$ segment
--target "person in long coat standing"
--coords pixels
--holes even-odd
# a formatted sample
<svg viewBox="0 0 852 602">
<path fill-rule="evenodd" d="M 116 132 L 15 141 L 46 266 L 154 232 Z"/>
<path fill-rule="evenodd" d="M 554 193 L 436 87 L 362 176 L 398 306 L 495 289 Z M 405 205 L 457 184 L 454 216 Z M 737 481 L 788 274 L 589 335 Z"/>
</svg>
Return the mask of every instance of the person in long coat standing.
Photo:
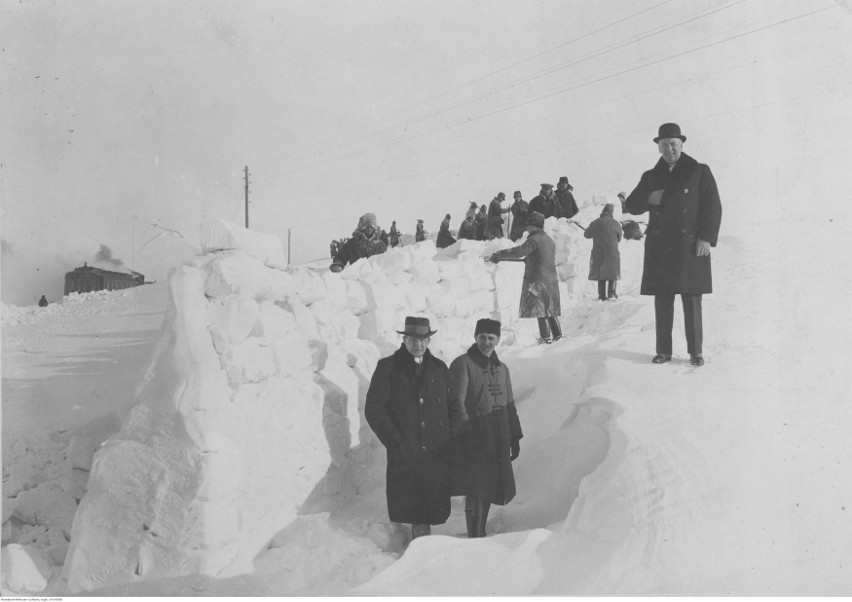
<svg viewBox="0 0 852 602">
<path fill-rule="evenodd" d="M 553 185 L 548 183 L 542 183 L 540 193 L 529 202 L 529 213 L 537 212 L 543 215 L 545 219 L 552 217 L 560 218 L 563 217 L 563 212 L 562 207 L 559 201 L 556 197 L 553 190 Z"/>
<path fill-rule="evenodd" d="M 436 248 L 442 248 L 449 247 L 457 241 L 452 235 L 450 231 L 450 225 L 451 215 L 447 213 L 443 221 L 442 220 L 436 240 Z"/>
<path fill-rule="evenodd" d="M 639 183 L 625 201 L 625 209 L 632 214 L 649 213 L 644 256 L 644 267 L 640 293 L 655 296 L 656 352 L 652 363 L 665 363 L 672 359 L 672 332 L 675 294 L 681 294 L 688 351 L 691 365 L 700 366 L 704 364 L 703 352 L 702 295 L 712 292 L 710 249 L 716 246 L 721 222 L 722 207 L 715 179 L 708 165 L 699 163 L 693 158 L 682 152 L 682 145 L 687 140 L 676 123 L 665 123 L 659 127 L 658 136 L 654 139 L 661 156 L 654 168 L 643 173 Z"/>
<path fill-rule="evenodd" d="M 569 219 L 576 215 L 579 210 L 575 199 L 572 193 L 573 188 L 570 184 L 566 176 L 561 176 L 558 182 L 555 196 L 559 202 L 562 210 L 562 217 Z"/>
<path fill-rule="evenodd" d="M 616 282 L 620 277 L 620 255 L 618 245 L 622 238 L 623 234 L 621 225 L 613 218 L 614 204 L 606 203 L 599 217 L 592 221 L 584 232 L 584 236 L 593 240 L 590 262 L 589 280 L 596 280 L 598 284 L 598 294 L 601 301 L 617 297 L 616 288 Z"/>
<path fill-rule="evenodd" d="M 487 218 L 487 210 L 484 204 L 480 206 L 479 212 L 475 216 L 475 231 L 477 240 L 485 240 L 485 233 Z"/>
<path fill-rule="evenodd" d="M 512 217 L 512 221 L 510 229 L 509 238 L 514 242 L 521 238 L 526 226 L 529 203 L 523 200 L 521 191 L 515 191 L 513 196 L 514 202 L 510 208 Z"/>
<path fill-rule="evenodd" d="M 494 263 L 504 260 L 524 258 L 525 268 L 520 303 L 519 318 L 537 318 L 540 335 L 539 343 L 549 343 L 561 339 L 562 333 L 558 318 L 561 314 L 561 302 L 558 284 L 558 278 L 555 265 L 555 243 L 543 229 L 545 216 L 537 212 L 530 212 L 527 224 L 528 236 L 522 244 L 509 249 L 505 249 L 492 254 L 489 260 Z"/>
<path fill-rule="evenodd" d="M 458 235 L 458 240 L 464 239 L 475 240 L 476 236 L 474 220 L 474 215 L 466 215 L 459 228 Z"/>
<path fill-rule="evenodd" d="M 505 505 L 515 497 L 516 487 L 511 462 L 520 456 L 520 440 L 523 435 L 514 400 L 509 369 L 497 356 L 495 349 L 500 340 L 501 326 L 499 321 L 488 319 L 477 320 L 475 331 L 475 343 L 462 355 L 453 360 L 450 367 L 451 388 L 450 395 L 453 404 L 461 409 L 453 425 L 456 442 L 452 465 L 451 495 L 464 495 L 467 532 L 469 538 L 484 537 L 487 518 L 491 504 Z"/>
<path fill-rule="evenodd" d="M 389 243 L 391 247 L 395 247 L 400 245 L 400 236 L 395 221 L 393 221 L 389 233 Z"/>
<path fill-rule="evenodd" d="M 426 235 L 425 231 L 424 222 L 422 219 L 418 219 L 417 222 L 415 236 L 415 242 L 420 242 L 426 240 Z"/>
<path fill-rule="evenodd" d="M 502 203 L 505 199 L 505 194 L 501 191 L 491 202 L 488 207 L 485 232 L 485 239 L 503 238 L 504 234 L 502 225 L 504 220 L 502 214 L 509 212 L 509 207 L 503 208 Z"/>
<path fill-rule="evenodd" d="M 449 372 L 445 363 L 434 357 L 428 349 L 429 340 L 437 331 L 431 330 L 428 318 L 408 316 L 405 321 L 402 346 L 392 355 L 379 360 L 369 385 L 364 411 L 367 422 L 387 450 L 386 493 L 389 518 L 394 522 L 411 524 L 412 538 L 431 533 L 430 526 L 445 523 L 451 512 L 450 500 L 451 420 L 460 423 L 460 410 L 449 397 Z"/>
</svg>

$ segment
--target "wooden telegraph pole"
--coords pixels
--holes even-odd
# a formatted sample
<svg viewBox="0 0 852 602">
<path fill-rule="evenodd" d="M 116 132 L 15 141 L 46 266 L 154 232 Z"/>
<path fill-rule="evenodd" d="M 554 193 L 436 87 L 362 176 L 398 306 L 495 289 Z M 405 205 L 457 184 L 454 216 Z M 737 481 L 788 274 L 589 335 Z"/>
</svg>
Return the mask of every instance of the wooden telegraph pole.
<svg viewBox="0 0 852 602">
<path fill-rule="evenodd" d="M 248 166 L 244 166 L 245 202 L 245 228 L 248 229 L 249 227 L 249 177 Z"/>
<path fill-rule="evenodd" d="M 287 239 L 287 262 L 289 266 L 291 263 L 291 257 L 290 253 L 291 249 L 291 230 L 292 229 L 288 228 Z"/>
</svg>

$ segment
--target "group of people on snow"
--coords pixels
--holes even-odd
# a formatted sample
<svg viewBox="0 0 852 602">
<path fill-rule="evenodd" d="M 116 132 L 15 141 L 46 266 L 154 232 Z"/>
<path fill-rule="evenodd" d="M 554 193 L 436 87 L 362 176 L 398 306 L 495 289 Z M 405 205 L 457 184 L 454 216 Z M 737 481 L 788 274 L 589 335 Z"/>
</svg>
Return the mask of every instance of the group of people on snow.
<svg viewBox="0 0 852 602">
<path fill-rule="evenodd" d="M 408 316 L 402 331 L 402 344 L 394 354 L 379 361 L 371 380 L 364 409 L 367 422 L 387 449 L 386 492 L 390 521 L 411 524 L 412 539 L 430 533 L 431 525 L 443 524 L 450 517 L 450 496 L 464 496 L 468 537 L 484 537 L 490 505 L 511 502 L 516 492 L 512 462 L 519 457 L 522 430 L 515 405 L 509 369 L 495 354 L 501 335 L 501 322 L 486 317 L 476 322 L 473 345 L 448 366 L 427 350 L 434 333 L 426 317 Z M 702 294 L 712 292 L 710 249 L 716 245 L 721 222 L 721 201 L 711 169 L 681 151 L 686 138 L 675 123 L 664 123 L 654 139 L 661 156 L 654 168 L 644 173 L 631 195 L 619 194 L 623 211 L 637 215 L 649 212 L 641 295 L 654 295 L 656 332 L 655 365 L 671 361 L 674 296 L 681 294 L 688 351 L 691 365 L 702 366 Z M 542 343 L 561 339 L 559 290 L 555 262 L 555 243 L 543 229 L 546 217 L 566 217 L 565 202 L 578 212 L 566 178 L 560 180 L 559 196 L 550 184 L 542 184 L 541 194 L 527 205 L 516 191 L 514 206 L 502 210 L 500 194 L 493 200 L 485 221 L 497 216 L 502 236 L 502 213 L 522 209 L 526 214 L 522 222 L 528 235 L 520 245 L 491 254 L 489 262 L 521 260 L 525 262 L 519 318 L 537 318 Z M 589 278 L 598 281 L 599 299 L 617 298 L 615 285 L 621 269 L 617 246 L 625 233 L 613 216 L 614 206 L 606 203 L 600 216 L 585 229 L 585 237 L 593 240 Z M 441 225 L 449 236 L 449 214 Z M 465 221 L 477 210 L 473 202 Z"/>
</svg>

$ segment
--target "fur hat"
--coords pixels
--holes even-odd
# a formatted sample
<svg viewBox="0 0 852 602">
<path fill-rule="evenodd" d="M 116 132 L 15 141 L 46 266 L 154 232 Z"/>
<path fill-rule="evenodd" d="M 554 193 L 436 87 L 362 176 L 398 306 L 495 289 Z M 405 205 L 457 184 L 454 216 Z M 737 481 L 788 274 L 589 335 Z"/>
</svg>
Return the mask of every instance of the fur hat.
<svg viewBox="0 0 852 602">
<path fill-rule="evenodd" d="M 376 217 L 374 213 L 366 213 L 359 218 L 357 230 L 362 230 L 368 227 L 372 227 L 374 230 L 378 230 L 378 223 Z"/>
<path fill-rule="evenodd" d="M 610 203 L 606 203 L 601 213 L 601 217 L 608 216 L 612 216 L 614 212 L 614 205 Z"/>
<path fill-rule="evenodd" d="M 481 333 L 493 334 L 499 337 L 501 334 L 501 323 L 496 320 L 484 318 L 477 321 L 475 329 L 475 336 Z"/>
</svg>

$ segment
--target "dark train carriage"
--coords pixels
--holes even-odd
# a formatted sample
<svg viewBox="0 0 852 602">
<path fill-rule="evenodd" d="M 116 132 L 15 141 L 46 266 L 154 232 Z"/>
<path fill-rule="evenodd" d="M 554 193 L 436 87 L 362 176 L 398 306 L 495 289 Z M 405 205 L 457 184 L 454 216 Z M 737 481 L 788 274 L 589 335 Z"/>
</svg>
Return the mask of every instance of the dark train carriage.
<svg viewBox="0 0 852 602">
<path fill-rule="evenodd" d="M 117 290 L 136 286 L 144 284 L 144 275 L 136 272 L 127 273 L 110 271 L 85 265 L 65 274 L 65 296 L 72 292 L 82 293 L 103 290 Z"/>
</svg>

